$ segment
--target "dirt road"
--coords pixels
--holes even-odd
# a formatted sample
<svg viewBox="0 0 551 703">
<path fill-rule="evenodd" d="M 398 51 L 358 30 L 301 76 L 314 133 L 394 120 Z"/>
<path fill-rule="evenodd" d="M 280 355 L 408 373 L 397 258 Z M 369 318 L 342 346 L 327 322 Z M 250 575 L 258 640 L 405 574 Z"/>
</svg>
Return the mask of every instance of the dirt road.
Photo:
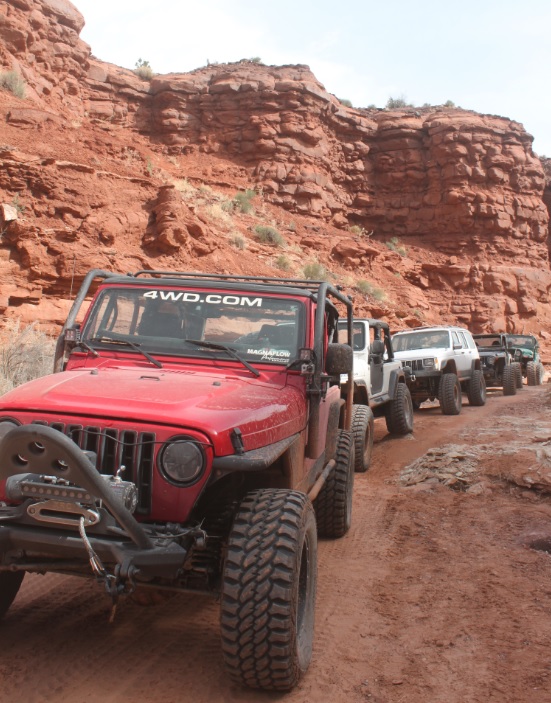
<svg viewBox="0 0 551 703">
<path fill-rule="evenodd" d="M 513 399 L 494 393 L 484 408 L 464 407 L 460 417 L 443 417 L 438 409 L 423 408 L 416 415 L 414 437 L 389 440 L 383 421 L 377 421 L 377 439 L 371 472 L 356 476 L 353 528 L 343 540 L 321 542 L 315 649 L 311 668 L 299 687 L 285 696 L 246 691 L 229 683 L 223 671 L 219 642 L 217 603 L 202 598 L 178 595 L 158 606 L 143 608 L 128 602 L 120 604 L 115 623 L 108 624 L 109 604 L 95 584 L 67 577 L 29 577 L 1 626 L 0 701 L 15 703 L 106 703 L 126 701 L 150 703 L 274 701 L 336 703 L 551 703 L 551 395 L 548 387 L 525 388 Z"/>
</svg>

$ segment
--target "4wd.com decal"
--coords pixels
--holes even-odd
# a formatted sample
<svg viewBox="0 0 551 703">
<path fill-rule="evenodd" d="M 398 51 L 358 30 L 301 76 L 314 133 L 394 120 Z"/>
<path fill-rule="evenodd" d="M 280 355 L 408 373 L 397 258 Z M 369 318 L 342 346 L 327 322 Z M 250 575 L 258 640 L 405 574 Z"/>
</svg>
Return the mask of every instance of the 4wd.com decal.
<svg viewBox="0 0 551 703">
<path fill-rule="evenodd" d="M 143 297 L 150 299 L 159 299 L 165 301 L 196 303 L 219 304 L 231 306 L 256 307 L 262 307 L 262 298 L 253 298 L 245 296 L 228 295 L 224 295 L 209 293 L 203 293 L 176 291 L 153 290 L 145 293 Z"/>
</svg>

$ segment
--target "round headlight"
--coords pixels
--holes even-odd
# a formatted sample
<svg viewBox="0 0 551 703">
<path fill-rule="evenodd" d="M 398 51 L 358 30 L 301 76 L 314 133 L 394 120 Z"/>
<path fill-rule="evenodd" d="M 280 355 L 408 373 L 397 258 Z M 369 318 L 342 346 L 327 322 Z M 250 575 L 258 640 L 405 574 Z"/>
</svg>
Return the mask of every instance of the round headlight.
<svg viewBox="0 0 551 703">
<path fill-rule="evenodd" d="M 193 441 L 188 437 L 175 437 L 168 441 L 162 449 L 159 455 L 159 467 L 169 481 L 182 485 L 188 485 L 197 481 L 203 473 L 205 466 L 205 455 L 200 445 Z"/>
</svg>

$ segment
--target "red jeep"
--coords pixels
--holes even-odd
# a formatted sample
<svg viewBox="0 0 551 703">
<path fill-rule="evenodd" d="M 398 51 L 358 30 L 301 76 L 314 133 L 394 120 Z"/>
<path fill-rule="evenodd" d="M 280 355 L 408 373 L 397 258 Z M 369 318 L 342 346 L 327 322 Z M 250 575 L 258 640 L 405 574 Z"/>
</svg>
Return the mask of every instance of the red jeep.
<svg viewBox="0 0 551 703">
<path fill-rule="evenodd" d="M 8 610 L 26 573 L 54 572 L 96 577 L 113 599 L 136 590 L 161 588 L 208 593 L 221 599 L 222 648 L 227 669 L 234 679 L 253 688 L 290 690 L 309 665 L 312 650 L 316 580 L 317 535 L 332 538 L 343 536 L 350 526 L 354 469 L 353 442 L 350 430 L 352 391 L 344 402 L 338 385 L 341 373 L 352 379 L 352 307 L 350 299 L 326 282 L 145 271 L 126 276 L 95 270 L 86 276 L 57 343 L 54 373 L 21 386 L 0 398 L 0 617 Z M 330 343 L 335 337 L 340 308 L 346 314 L 349 345 Z M 94 286 L 97 290 L 81 324 L 76 323 L 82 305 Z"/>
</svg>

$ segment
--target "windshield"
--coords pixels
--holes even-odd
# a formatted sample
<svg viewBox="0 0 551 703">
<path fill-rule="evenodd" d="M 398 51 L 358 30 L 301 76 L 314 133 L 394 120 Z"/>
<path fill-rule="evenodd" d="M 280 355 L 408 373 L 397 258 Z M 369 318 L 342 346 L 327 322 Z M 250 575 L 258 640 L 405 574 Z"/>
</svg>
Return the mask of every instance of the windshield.
<svg viewBox="0 0 551 703">
<path fill-rule="evenodd" d="M 477 335 L 474 339 L 477 347 L 500 347 L 504 346 L 503 342 L 503 338 L 499 335 Z"/>
<path fill-rule="evenodd" d="M 449 335 L 448 331 L 427 331 L 429 330 L 412 333 L 398 333 L 392 337 L 392 343 L 394 351 L 397 352 L 412 350 L 432 348 L 439 348 L 448 349 L 450 345 Z"/>
<path fill-rule="evenodd" d="M 129 288 L 113 286 L 102 291 L 95 302 L 82 333 L 83 340 L 97 348 L 107 347 L 115 341 L 137 344 L 142 352 L 209 358 L 229 358 L 223 350 L 209 349 L 184 340 L 199 340 L 229 347 L 245 360 L 285 365 L 297 357 L 299 348 L 304 345 L 304 306 L 300 301 L 255 294 L 243 295 L 239 293 L 167 288 Z"/>
<path fill-rule="evenodd" d="M 536 345 L 536 340 L 533 336 L 529 335 L 510 335 L 507 339 L 507 343 L 508 347 L 523 347 L 527 348 L 534 349 Z"/>
</svg>

